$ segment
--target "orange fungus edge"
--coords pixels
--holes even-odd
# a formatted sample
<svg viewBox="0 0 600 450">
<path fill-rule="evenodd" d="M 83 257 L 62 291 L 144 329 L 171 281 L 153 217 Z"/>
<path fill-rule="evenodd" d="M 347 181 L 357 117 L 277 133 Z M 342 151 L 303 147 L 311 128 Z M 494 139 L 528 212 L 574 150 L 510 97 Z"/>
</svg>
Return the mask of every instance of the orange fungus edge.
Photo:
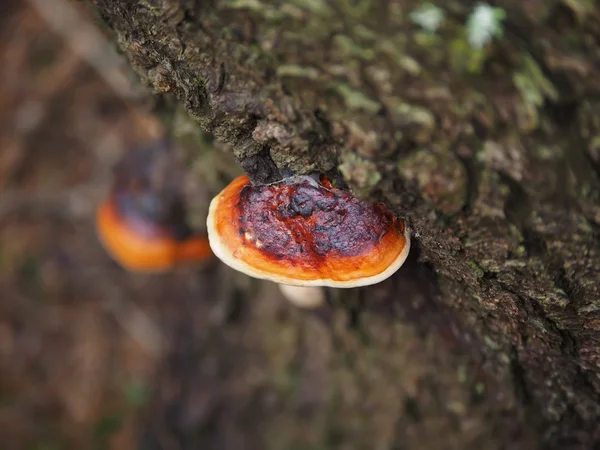
<svg viewBox="0 0 600 450">
<path fill-rule="evenodd" d="M 410 234 L 403 221 L 396 218 L 394 224 L 377 245 L 368 254 L 344 257 L 331 257 L 324 268 L 322 264 L 314 267 L 294 265 L 283 259 L 276 260 L 267 256 L 256 247 L 247 244 L 238 231 L 235 218 L 242 189 L 251 182 L 246 174 L 235 179 L 212 200 L 209 210 L 207 225 L 211 247 L 216 256 L 229 266 L 250 276 L 291 285 L 303 286 L 358 287 L 377 283 L 392 275 L 405 261 L 410 249 Z"/>
<path fill-rule="evenodd" d="M 213 255 L 208 239 L 204 236 L 194 236 L 178 244 L 176 260 L 179 262 L 203 262 L 212 259 Z"/>
<path fill-rule="evenodd" d="M 204 262 L 212 258 L 213 254 L 207 238 L 203 236 L 194 236 L 180 243 L 167 235 L 151 238 L 139 235 L 126 224 L 119 216 L 112 201 L 108 199 L 99 206 L 96 219 L 97 232 L 101 242 L 108 253 L 120 264 L 125 268 L 132 271 L 151 272 L 164 272 L 174 267 L 176 263 L 195 262 Z"/>
</svg>

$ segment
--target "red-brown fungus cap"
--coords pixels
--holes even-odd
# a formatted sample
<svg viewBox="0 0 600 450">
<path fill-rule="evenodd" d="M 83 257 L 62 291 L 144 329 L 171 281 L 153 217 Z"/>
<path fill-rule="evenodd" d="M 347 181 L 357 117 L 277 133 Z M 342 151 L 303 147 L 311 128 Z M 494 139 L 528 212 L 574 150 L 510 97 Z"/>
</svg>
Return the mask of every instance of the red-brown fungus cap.
<svg viewBox="0 0 600 450">
<path fill-rule="evenodd" d="M 149 220 L 130 214 L 126 214 L 119 210 L 113 195 L 98 207 L 96 220 L 98 235 L 103 245 L 109 254 L 126 269 L 133 271 L 156 272 L 169 270 L 177 264 L 185 262 L 203 262 L 211 258 L 212 252 L 206 237 L 198 236 L 192 236 L 183 240 L 176 239 L 168 230 Z"/>
<path fill-rule="evenodd" d="M 285 284 L 304 286 L 354 287 L 378 283 L 393 274 L 405 262 L 410 246 L 409 232 L 402 221 L 397 218 L 382 204 L 371 204 L 358 199 L 347 192 L 334 188 L 324 176 L 319 183 L 310 177 L 296 177 L 279 183 L 263 186 L 252 186 L 247 175 L 236 179 L 211 201 L 207 223 L 210 245 L 217 257 L 233 268 L 253 277 L 266 279 Z"/>
</svg>

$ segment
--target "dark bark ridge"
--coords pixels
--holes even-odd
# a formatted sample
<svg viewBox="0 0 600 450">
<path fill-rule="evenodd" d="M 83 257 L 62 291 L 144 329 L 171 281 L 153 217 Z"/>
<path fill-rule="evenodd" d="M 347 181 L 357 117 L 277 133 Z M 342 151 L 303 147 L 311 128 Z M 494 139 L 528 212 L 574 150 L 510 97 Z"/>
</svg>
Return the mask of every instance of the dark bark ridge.
<svg viewBox="0 0 600 450">
<path fill-rule="evenodd" d="M 172 92 L 202 128 L 231 144 L 236 157 L 255 181 L 273 181 L 282 167 L 304 173 L 339 169 L 349 186 L 362 197 L 381 200 L 409 221 L 420 247 L 422 261 L 430 264 L 437 273 L 443 302 L 476 334 L 489 370 L 518 400 L 513 410 L 523 409 L 543 433 L 545 441 L 561 448 L 569 444 L 587 446 L 600 442 L 600 348 L 600 98 L 600 11 L 584 2 L 496 2 L 508 12 L 504 37 L 482 52 L 470 50 L 464 38 L 464 22 L 469 9 L 457 1 L 447 6 L 445 24 L 436 36 L 422 32 L 406 18 L 418 2 L 323 0 L 300 2 L 253 1 L 91 0 L 142 79 L 157 92 Z"/>
</svg>

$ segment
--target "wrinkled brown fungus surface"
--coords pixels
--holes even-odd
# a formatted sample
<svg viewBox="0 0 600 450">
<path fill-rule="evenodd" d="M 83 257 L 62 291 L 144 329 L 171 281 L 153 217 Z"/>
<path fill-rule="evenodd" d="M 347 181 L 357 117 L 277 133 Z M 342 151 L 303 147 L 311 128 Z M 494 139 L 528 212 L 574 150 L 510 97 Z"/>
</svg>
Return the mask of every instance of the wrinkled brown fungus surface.
<svg viewBox="0 0 600 450">
<path fill-rule="evenodd" d="M 348 192 L 333 187 L 327 178 L 323 177 L 318 181 L 308 176 L 295 176 L 273 185 L 251 186 L 248 176 L 240 176 L 211 201 L 207 227 L 211 246 L 216 255 L 228 265 L 249 275 L 291 285 L 319 285 L 337 287 L 351 287 L 372 284 L 387 278 L 399 268 L 406 258 L 410 246 L 409 235 L 404 223 L 383 204 L 373 204 L 360 200 Z"/>
</svg>

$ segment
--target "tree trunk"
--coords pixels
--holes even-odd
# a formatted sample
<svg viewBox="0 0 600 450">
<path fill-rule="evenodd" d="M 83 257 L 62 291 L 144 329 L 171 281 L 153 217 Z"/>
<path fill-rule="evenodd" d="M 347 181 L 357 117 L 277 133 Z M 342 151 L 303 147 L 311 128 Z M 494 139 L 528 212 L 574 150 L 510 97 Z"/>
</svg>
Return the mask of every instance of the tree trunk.
<svg viewBox="0 0 600 450">
<path fill-rule="evenodd" d="M 428 32 L 409 20 L 419 1 L 357 0 L 264 1 L 260 0 L 90 0 L 142 80 L 159 93 L 172 93 L 202 128 L 230 145 L 237 160 L 256 182 L 274 181 L 282 168 L 303 172 L 340 172 L 350 188 L 360 197 L 383 201 L 411 225 L 415 249 L 406 267 L 390 280 L 372 288 L 337 293 L 341 304 L 320 316 L 293 312 L 285 318 L 260 313 L 260 301 L 245 326 L 259 338 L 230 342 L 226 325 L 212 337 L 198 337 L 197 365 L 211 357 L 230 375 L 228 384 L 206 374 L 186 380 L 197 395 L 186 400 L 203 413 L 181 414 L 181 396 L 170 405 L 180 413 L 168 415 L 169 429 L 182 448 L 290 448 L 399 449 L 592 448 L 600 445 L 600 94 L 600 10 L 593 1 L 496 1 L 505 10 L 504 34 L 478 50 L 468 45 L 466 21 L 474 6 L 468 1 L 439 2 L 445 13 L 438 31 Z M 168 449 L 157 431 L 149 427 L 147 441 Z"/>
</svg>

